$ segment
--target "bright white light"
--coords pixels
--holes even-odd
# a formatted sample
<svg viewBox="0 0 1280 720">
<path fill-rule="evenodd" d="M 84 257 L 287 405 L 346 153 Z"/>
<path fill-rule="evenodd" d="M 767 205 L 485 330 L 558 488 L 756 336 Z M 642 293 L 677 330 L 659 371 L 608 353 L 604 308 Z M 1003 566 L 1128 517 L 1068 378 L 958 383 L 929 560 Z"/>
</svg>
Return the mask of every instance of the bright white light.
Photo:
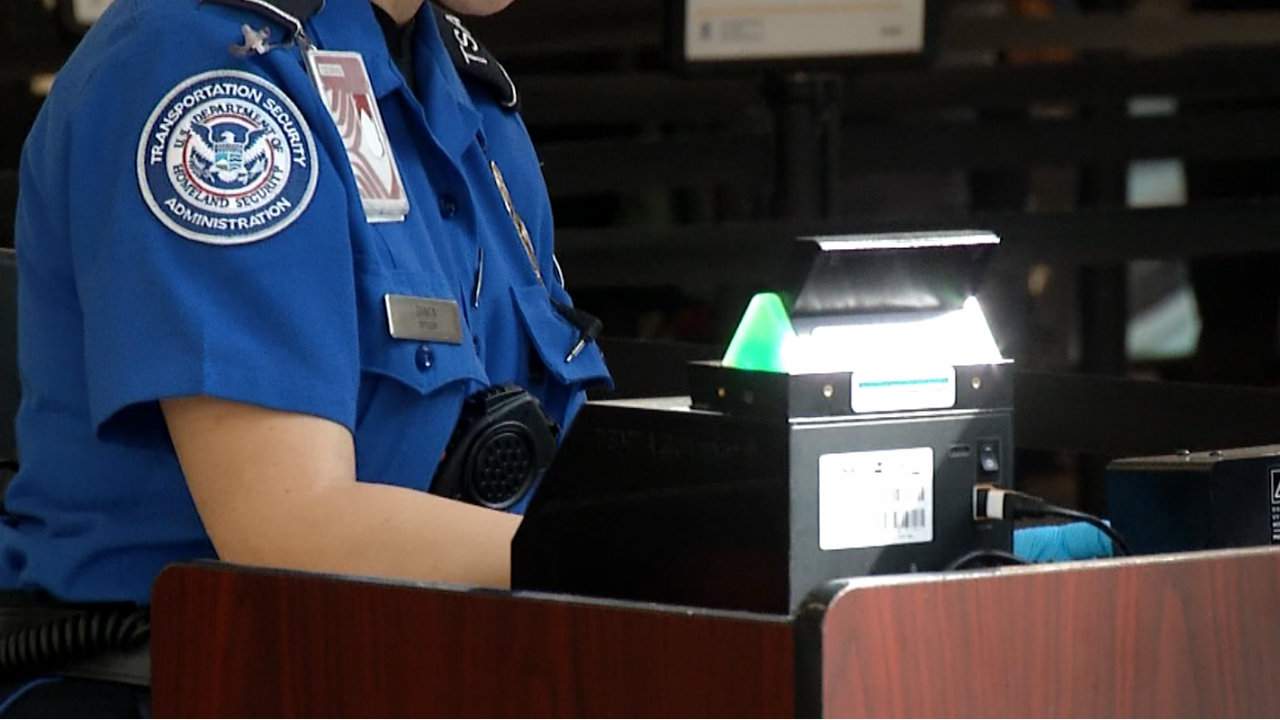
<svg viewBox="0 0 1280 720">
<path fill-rule="evenodd" d="M 958 246 L 999 245 L 1000 241 L 994 234 L 986 232 L 957 232 L 955 233 L 910 233 L 879 235 L 857 235 L 810 237 L 804 239 L 817 241 L 821 250 L 825 252 L 883 250 L 896 250 L 957 247 Z"/>
<path fill-rule="evenodd" d="M 815 328 L 810 334 L 787 337 L 782 346 L 782 365 L 790 374 L 798 374 L 878 369 L 908 372 L 912 368 L 932 368 L 993 363 L 1003 361 L 977 297 L 969 297 L 961 309 L 922 317 L 917 313 L 894 313 L 870 316 L 854 323 Z"/>
</svg>

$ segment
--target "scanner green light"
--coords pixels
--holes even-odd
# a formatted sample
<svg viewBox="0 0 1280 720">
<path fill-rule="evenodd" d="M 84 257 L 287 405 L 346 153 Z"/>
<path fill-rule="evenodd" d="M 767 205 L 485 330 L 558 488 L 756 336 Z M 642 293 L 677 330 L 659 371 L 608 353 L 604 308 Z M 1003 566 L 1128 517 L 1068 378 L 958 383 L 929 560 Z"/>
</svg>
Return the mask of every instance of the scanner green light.
<svg viewBox="0 0 1280 720">
<path fill-rule="evenodd" d="M 723 365 L 738 369 L 786 373 L 782 358 L 783 347 L 795 334 L 787 311 L 780 296 L 775 293 L 761 293 L 752 298 L 723 358 Z"/>
</svg>

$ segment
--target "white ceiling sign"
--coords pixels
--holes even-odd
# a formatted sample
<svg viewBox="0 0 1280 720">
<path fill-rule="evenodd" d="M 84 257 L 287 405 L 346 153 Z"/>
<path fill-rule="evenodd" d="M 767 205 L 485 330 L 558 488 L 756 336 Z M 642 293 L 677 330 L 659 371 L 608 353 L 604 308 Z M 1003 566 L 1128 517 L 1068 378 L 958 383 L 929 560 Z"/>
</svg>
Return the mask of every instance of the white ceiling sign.
<svg viewBox="0 0 1280 720">
<path fill-rule="evenodd" d="M 760 60 L 885 55 L 923 52 L 925 40 L 925 0 L 686 0 L 686 59 L 693 62 L 706 61 Z"/>
</svg>

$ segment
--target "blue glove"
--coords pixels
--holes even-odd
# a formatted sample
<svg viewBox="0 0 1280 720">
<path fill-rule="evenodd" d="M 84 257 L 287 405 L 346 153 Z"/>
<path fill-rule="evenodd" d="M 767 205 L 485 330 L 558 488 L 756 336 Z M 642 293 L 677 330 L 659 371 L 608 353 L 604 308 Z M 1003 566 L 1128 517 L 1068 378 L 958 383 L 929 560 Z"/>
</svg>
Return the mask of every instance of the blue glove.
<svg viewBox="0 0 1280 720">
<path fill-rule="evenodd" d="M 1014 534 L 1014 555 L 1033 563 L 1045 563 L 1113 557 L 1114 553 L 1111 539 L 1096 528 L 1086 523 L 1073 523 L 1069 524 L 1036 526 L 1016 530 Z"/>
</svg>

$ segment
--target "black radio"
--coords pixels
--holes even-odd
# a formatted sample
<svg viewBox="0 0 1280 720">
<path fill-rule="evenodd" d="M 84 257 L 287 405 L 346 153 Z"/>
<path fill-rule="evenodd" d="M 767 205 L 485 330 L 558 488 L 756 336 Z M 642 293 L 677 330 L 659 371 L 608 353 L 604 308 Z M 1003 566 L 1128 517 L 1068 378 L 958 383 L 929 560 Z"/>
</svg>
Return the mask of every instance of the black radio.
<svg viewBox="0 0 1280 720">
<path fill-rule="evenodd" d="M 467 399 L 430 491 L 434 494 L 496 510 L 507 510 L 522 501 L 546 471 L 556 451 L 559 428 L 544 412 L 539 401 L 524 389 L 514 385 L 494 386 Z"/>
</svg>

